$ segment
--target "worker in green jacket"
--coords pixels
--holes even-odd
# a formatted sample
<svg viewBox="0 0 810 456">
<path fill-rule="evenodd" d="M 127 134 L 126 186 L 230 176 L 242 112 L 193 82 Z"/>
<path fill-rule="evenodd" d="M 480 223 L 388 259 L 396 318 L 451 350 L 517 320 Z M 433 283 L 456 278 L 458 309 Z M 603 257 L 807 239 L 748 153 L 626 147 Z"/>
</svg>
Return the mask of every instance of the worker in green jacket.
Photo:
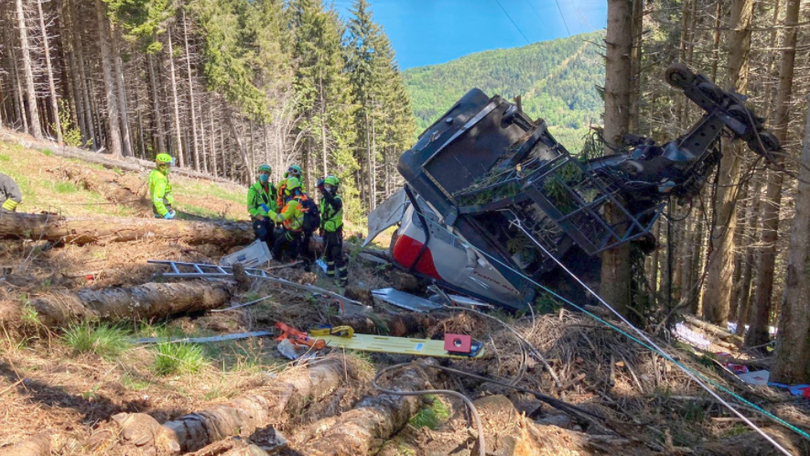
<svg viewBox="0 0 810 456">
<path fill-rule="evenodd" d="M 297 179 L 301 185 L 300 189 L 303 194 L 306 190 L 303 183 L 303 174 L 300 166 L 293 164 L 283 173 L 282 180 L 279 181 L 277 189 L 277 204 L 279 208 L 284 206 L 285 202 L 285 189 L 288 178 L 293 177 Z"/>
<path fill-rule="evenodd" d="M 302 248 L 308 251 L 307 246 L 302 246 L 303 236 L 304 211 L 300 201 L 307 196 L 301 190 L 301 184 L 298 178 L 292 177 L 287 177 L 284 192 L 284 204 L 279 212 L 271 210 L 268 213 L 268 218 L 276 223 L 280 223 L 285 230 L 275 241 L 273 247 L 273 257 L 281 262 L 283 254 L 289 256 L 292 261 L 296 260 Z"/>
<path fill-rule="evenodd" d="M 156 168 L 150 173 L 149 180 L 149 190 L 153 208 L 153 213 L 156 218 L 173 219 L 176 214 L 172 207 L 174 200 L 172 193 L 172 189 L 168 179 L 171 165 L 173 160 L 171 156 L 165 153 L 157 154 L 156 161 Z"/>
<path fill-rule="evenodd" d="M 22 200 L 22 194 L 18 186 L 14 180 L 7 175 L 0 173 L 0 212 L 15 212 L 18 205 Z"/>
<path fill-rule="evenodd" d="M 348 283 L 348 272 L 347 265 L 342 252 L 343 234 L 343 210 L 342 199 L 337 193 L 339 186 L 339 179 L 331 175 L 318 181 L 318 188 L 322 196 L 319 207 L 320 215 L 320 233 L 324 240 L 324 248 L 327 267 L 326 274 L 331 278 L 335 278 L 335 272 L 337 269 L 338 284 L 344 288 Z"/>
<path fill-rule="evenodd" d="M 276 188 L 270 180 L 270 176 L 272 172 L 272 168 L 266 164 L 261 164 L 258 169 L 258 177 L 257 182 L 253 183 L 249 188 L 247 198 L 247 209 L 250 215 L 252 221 L 252 225 L 256 238 L 267 244 L 269 250 L 273 250 L 275 222 L 269 217 L 270 211 L 278 211 L 276 199 Z"/>
</svg>

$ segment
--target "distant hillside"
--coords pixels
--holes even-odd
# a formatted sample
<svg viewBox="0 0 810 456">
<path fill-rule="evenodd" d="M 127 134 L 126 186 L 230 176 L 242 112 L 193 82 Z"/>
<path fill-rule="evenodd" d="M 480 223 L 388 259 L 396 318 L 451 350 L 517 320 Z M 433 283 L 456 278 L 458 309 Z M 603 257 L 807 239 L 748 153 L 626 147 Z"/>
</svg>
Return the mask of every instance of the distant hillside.
<svg viewBox="0 0 810 456">
<path fill-rule="evenodd" d="M 603 101 L 595 87 L 604 85 L 604 63 L 597 44 L 602 42 L 604 33 L 599 31 L 556 40 L 536 43 L 518 48 L 487 51 L 469 55 L 444 64 L 409 69 L 404 72 L 406 83 L 411 95 L 414 112 L 421 132 L 471 88 L 478 87 L 490 96 L 497 94 L 509 99 L 522 94 L 524 110 L 534 118 L 541 117 L 548 122 L 552 134 L 572 152 L 579 152 L 589 123 L 602 123 Z"/>
</svg>

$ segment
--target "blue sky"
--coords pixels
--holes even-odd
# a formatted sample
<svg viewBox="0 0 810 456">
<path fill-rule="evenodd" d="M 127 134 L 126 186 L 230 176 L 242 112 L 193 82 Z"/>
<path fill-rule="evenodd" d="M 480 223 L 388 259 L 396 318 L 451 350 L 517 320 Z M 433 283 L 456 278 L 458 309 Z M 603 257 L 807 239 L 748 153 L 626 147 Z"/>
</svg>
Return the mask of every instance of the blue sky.
<svg viewBox="0 0 810 456">
<path fill-rule="evenodd" d="M 446 62 L 468 54 L 485 50 L 523 46 L 531 42 L 544 41 L 602 29 L 606 26 L 607 0 L 558 0 L 559 4 L 553 0 L 369 0 L 375 22 L 381 24 L 391 41 L 402 69 Z M 346 17 L 354 0 L 332 0 L 342 16 Z"/>
</svg>

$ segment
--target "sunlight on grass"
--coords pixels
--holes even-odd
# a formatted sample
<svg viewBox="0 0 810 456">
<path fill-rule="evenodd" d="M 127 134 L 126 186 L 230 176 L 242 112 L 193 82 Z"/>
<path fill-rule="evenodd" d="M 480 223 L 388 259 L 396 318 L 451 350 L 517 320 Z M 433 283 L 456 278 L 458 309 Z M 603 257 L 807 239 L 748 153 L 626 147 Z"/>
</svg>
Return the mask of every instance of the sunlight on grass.
<svg viewBox="0 0 810 456">
<path fill-rule="evenodd" d="M 62 337 L 65 344 L 72 349 L 74 354 L 89 353 L 94 353 L 108 359 L 116 358 L 122 353 L 130 347 L 128 334 L 120 328 L 114 327 L 104 324 L 96 327 L 92 326 L 88 323 L 83 324 L 70 327 Z"/>
<path fill-rule="evenodd" d="M 54 190 L 58 193 L 64 194 L 69 193 L 76 193 L 79 189 L 75 184 L 71 182 L 57 182 L 54 186 Z"/>
<path fill-rule="evenodd" d="M 167 342 L 158 344 L 155 350 L 155 361 L 153 367 L 153 371 L 159 375 L 168 375 L 178 373 L 197 373 L 208 363 L 201 346 L 184 343 L 169 343 Z"/>
</svg>

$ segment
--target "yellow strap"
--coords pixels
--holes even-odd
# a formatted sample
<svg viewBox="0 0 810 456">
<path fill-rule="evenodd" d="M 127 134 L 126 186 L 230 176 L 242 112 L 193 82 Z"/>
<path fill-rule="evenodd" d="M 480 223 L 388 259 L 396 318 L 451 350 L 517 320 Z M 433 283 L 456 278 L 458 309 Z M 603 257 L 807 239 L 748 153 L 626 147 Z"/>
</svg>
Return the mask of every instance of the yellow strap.
<svg viewBox="0 0 810 456">
<path fill-rule="evenodd" d="M 14 211 L 16 208 L 18 204 L 15 200 L 8 199 L 3 203 L 2 208 L 9 211 Z"/>
<path fill-rule="evenodd" d="M 461 359 L 471 359 L 467 356 L 450 354 L 444 348 L 444 340 L 415 339 L 371 335 L 365 334 L 354 334 L 353 338 L 328 335 L 315 335 L 313 331 L 309 331 L 309 336 L 326 342 L 327 346 L 364 351 L 425 356 Z M 474 358 L 482 357 L 484 351 L 482 347 Z"/>
<path fill-rule="evenodd" d="M 352 327 L 348 326 L 336 326 L 331 328 L 322 328 L 312 329 L 308 331 L 308 334 L 312 336 L 336 336 L 341 337 L 350 338 L 354 336 L 354 331 Z"/>
</svg>

